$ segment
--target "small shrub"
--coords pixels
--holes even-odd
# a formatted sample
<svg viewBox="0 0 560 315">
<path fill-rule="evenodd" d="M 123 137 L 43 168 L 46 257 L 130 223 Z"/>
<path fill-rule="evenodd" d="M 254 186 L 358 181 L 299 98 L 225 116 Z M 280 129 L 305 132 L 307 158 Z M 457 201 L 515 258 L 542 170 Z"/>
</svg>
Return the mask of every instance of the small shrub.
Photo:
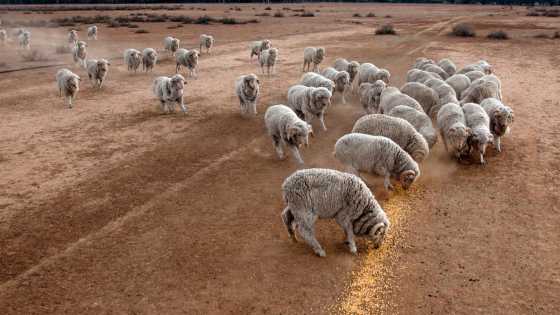
<svg viewBox="0 0 560 315">
<path fill-rule="evenodd" d="M 145 34 L 150 32 L 144 29 L 136 29 L 134 33 L 141 34 Z"/>
<path fill-rule="evenodd" d="M 71 53 L 71 48 L 69 46 L 65 45 L 58 45 L 57 47 L 56 45 L 55 52 L 58 54 L 64 54 Z"/>
<path fill-rule="evenodd" d="M 246 21 L 248 22 L 246 23 L 260 23 L 260 20 L 256 19 L 251 19 Z"/>
<path fill-rule="evenodd" d="M 386 15 L 385 18 L 392 18 L 392 16 L 390 15 Z"/>
<path fill-rule="evenodd" d="M 283 7 L 282 10 L 291 11 L 291 8 L 287 7 Z"/>
<path fill-rule="evenodd" d="M 280 18 L 285 17 L 284 13 L 280 12 L 282 11 L 278 11 L 276 12 L 275 12 L 273 16 L 277 18 Z"/>
<path fill-rule="evenodd" d="M 543 15 L 543 16 L 550 17 L 559 17 L 560 15 L 560 10 L 548 10 L 550 11 L 546 11 Z"/>
<path fill-rule="evenodd" d="M 528 16 L 540 16 L 540 14 L 538 12 L 534 11 L 530 11 L 525 15 Z"/>
<path fill-rule="evenodd" d="M 452 29 L 451 35 L 457 36 L 460 37 L 474 37 L 477 35 L 476 34 L 470 25 L 465 24 L 463 23 L 459 23 L 461 24 L 454 25 Z"/>
<path fill-rule="evenodd" d="M 363 16 L 359 13 L 355 13 L 354 12 L 353 17 L 361 17 Z"/>
<path fill-rule="evenodd" d="M 374 13 L 370 12 L 365 16 L 368 17 L 376 17 L 376 15 Z"/>
<path fill-rule="evenodd" d="M 213 18 L 208 16 L 209 15 L 205 15 L 200 17 L 199 17 L 193 22 L 196 24 L 209 24 L 210 22 L 214 22 L 217 21 Z"/>
<path fill-rule="evenodd" d="M 299 16 L 304 17 L 313 17 L 316 15 L 312 12 L 310 11 L 306 11 Z"/>
<path fill-rule="evenodd" d="M 234 9 L 236 11 L 242 11 L 242 8 L 236 6 Z"/>
<path fill-rule="evenodd" d="M 487 35 L 487 38 L 492 39 L 501 40 L 505 40 L 510 39 L 509 35 L 505 32 L 500 30 L 501 31 L 496 31 L 492 32 Z"/>
<path fill-rule="evenodd" d="M 547 39 L 550 37 L 546 34 L 544 33 L 540 33 L 534 36 L 536 38 L 543 39 Z"/>
<path fill-rule="evenodd" d="M 47 56 L 38 50 L 32 50 L 28 52 L 26 52 L 21 55 L 23 60 L 28 62 L 35 61 L 46 61 L 48 60 Z"/>
<path fill-rule="evenodd" d="M 130 28 L 139 28 L 139 25 L 135 24 L 128 24 L 127 27 Z"/>
<path fill-rule="evenodd" d="M 238 21 L 234 18 L 223 18 L 221 21 L 222 23 L 228 25 L 241 24 L 243 23 Z"/>
<path fill-rule="evenodd" d="M 560 31 L 556 31 L 552 37 L 554 39 L 560 39 Z"/>
<path fill-rule="evenodd" d="M 375 35 L 397 35 L 397 33 L 392 24 L 385 24 L 375 30 Z"/>
<path fill-rule="evenodd" d="M 258 13 L 254 15 L 256 16 L 270 16 L 270 13 L 266 12 L 262 12 L 264 13 Z"/>
<path fill-rule="evenodd" d="M 263 10 L 272 10 L 272 8 L 271 7 L 267 7 Z"/>
<path fill-rule="evenodd" d="M 108 26 L 110 28 L 119 28 L 121 26 L 120 23 L 116 22 L 117 21 L 113 21 L 109 23 Z"/>
</svg>

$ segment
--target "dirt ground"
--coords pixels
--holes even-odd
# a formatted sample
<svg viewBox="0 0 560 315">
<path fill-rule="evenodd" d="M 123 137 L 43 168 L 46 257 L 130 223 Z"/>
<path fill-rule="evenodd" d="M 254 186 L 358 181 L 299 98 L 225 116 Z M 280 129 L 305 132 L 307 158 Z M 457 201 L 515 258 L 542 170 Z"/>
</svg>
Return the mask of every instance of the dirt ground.
<svg viewBox="0 0 560 315">
<path fill-rule="evenodd" d="M 55 87 L 54 75 L 60 66 L 0 73 L 0 314 L 342 314 L 560 314 L 560 191 L 560 153 L 558 124 L 560 120 L 560 40 L 533 38 L 538 33 L 551 34 L 560 27 L 559 18 L 525 17 L 526 9 L 488 6 L 317 4 L 305 8 L 317 12 L 317 17 L 283 17 L 259 17 L 261 24 L 233 25 L 187 25 L 178 29 L 166 29 L 178 23 L 138 23 L 149 34 L 135 34 L 133 29 L 99 27 L 99 40 L 88 44 L 91 57 L 113 58 L 106 85 L 99 91 L 92 88 L 83 69 L 72 66 L 68 55 L 54 55 L 54 47 L 65 42 L 67 28 L 32 29 L 32 46 L 50 52 L 48 62 L 22 62 L 12 43 L 0 49 L 0 71 L 50 64 L 64 63 L 84 78 L 73 110 L 66 109 Z M 316 258 L 305 244 L 290 242 L 279 215 L 283 207 L 280 188 L 284 179 L 298 168 L 292 159 L 277 161 L 264 129 L 263 114 L 267 106 L 286 102 L 286 91 L 301 75 L 302 50 L 307 46 L 324 46 L 328 53 L 323 65 L 331 65 L 337 57 L 373 63 L 392 71 L 391 84 L 401 86 L 415 58 L 425 56 L 436 59 L 448 57 L 461 66 L 482 59 L 488 60 L 502 80 L 505 102 L 516 111 L 512 132 L 503 141 L 501 155 L 489 149 L 487 167 L 452 163 L 439 142 L 422 166 L 423 177 L 412 191 L 386 194 L 377 179 L 367 178 L 393 223 L 389 238 L 379 251 L 361 239 L 357 256 L 350 255 L 342 242 L 344 233 L 332 222 L 319 222 L 317 236 L 328 253 L 325 259 Z M 163 37 L 171 34 L 181 39 L 184 47 L 195 48 L 201 33 L 214 34 L 217 43 L 212 53 L 201 57 L 198 80 L 188 79 L 186 98 L 189 114 L 162 115 L 149 87 L 155 76 L 174 74 L 174 63 L 165 54 L 153 73 L 127 73 L 120 56 L 125 48 L 162 47 Z M 255 119 L 241 119 L 233 84 L 238 75 L 260 71 L 249 59 L 248 42 L 268 37 L 281 52 L 276 76 L 261 76 L 262 94 Z M 332 155 L 334 142 L 349 130 L 362 113 L 356 97 L 344 106 L 336 99 L 326 118 L 327 133 L 319 130 L 303 156 L 308 167 L 342 168 Z M 261 5 L 241 5 L 242 11 L 224 12 L 228 5 L 196 5 L 208 11 L 177 10 L 166 14 L 225 16 L 248 19 L 265 10 Z M 480 36 L 466 39 L 446 36 L 452 24 L 469 21 Z M 14 13 L 0 15 L 1 19 L 39 19 L 100 13 L 79 11 L 47 15 Z M 383 23 L 394 23 L 399 36 L 373 36 L 373 29 Z M 487 40 L 487 32 L 504 28 L 513 38 L 507 41 Z M 376 18 L 353 18 L 353 13 L 375 12 Z M 302 5 L 273 5 L 273 10 Z M 124 15 L 127 11 L 105 12 L 101 14 Z M 86 25 L 81 25 L 80 37 L 85 37 Z"/>
</svg>

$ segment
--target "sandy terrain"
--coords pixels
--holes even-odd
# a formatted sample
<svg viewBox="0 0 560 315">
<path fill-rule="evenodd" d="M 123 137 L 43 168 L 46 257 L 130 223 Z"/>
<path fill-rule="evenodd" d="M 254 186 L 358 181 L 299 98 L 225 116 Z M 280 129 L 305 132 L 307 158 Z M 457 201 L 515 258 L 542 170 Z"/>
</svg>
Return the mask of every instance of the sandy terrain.
<svg viewBox="0 0 560 315">
<path fill-rule="evenodd" d="M 54 84 L 56 66 L 0 74 L 0 314 L 321 314 L 325 313 L 450 314 L 560 314 L 560 191 L 559 102 L 560 78 L 559 40 L 535 39 L 533 35 L 560 28 L 559 18 L 525 17 L 525 9 L 472 6 L 399 5 L 322 5 L 306 6 L 307 10 L 321 10 L 315 18 L 287 17 L 259 17 L 261 24 L 233 25 L 188 25 L 170 31 L 167 27 L 178 23 L 139 23 L 149 34 L 135 34 L 133 29 L 100 27 L 99 41 L 89 43 L 91 56 L 114 58 L 107 83 L 101 91 L 92 90 L 84 71 L 71 65 L 69 56 L 54 55 L 54 46 L 65 41 L 67 28 L 33 29 L 32 45 L 51 51 L 51 62 L 22 62 L 12 45 L 0 47 L 0 71 L 62 62 L 82 76 L 82 88 L 72 110 L 65 108 Z M 515 109 L 515 124 L 511 134 L 502 141 L 503 153 L 497 156 L 490 148 L 487 166 L 459 165 L 449 160 L 439 142 L 422 168 L 424 173 L 417 187 L 407 192 L 383 193 L 379 180 L 369 179 L 376 196 L 380 199 L 394 224 L 388 240 L 380 250 L 369 249 L 365 240 L 358 241 L 359 255 L 354 257 L 344 248 L 342 231 L 332 222 L 319 222 L 317 234 L 328 255 L 325 259 L 316 258 L 305 244 L 289 242 L 279 215 L 283 207 L 279 185 L 297 168 L 293 160 L 277 161 L 261 120 L 267 105 L 285 102 L 286 89 L 300 79 L 303 47 L 321 45 L 327 48 L 326 66 L 339 57 L 372 62 L 391 71 L 393 85 L 400 86 L 415 57 L 452 58 L 459 66 L 485 58 L 492 63 L 503 84 L 505 102 Z M 200 33 L 213 34 L 217 40 L 213 54 L 201 56 L 199 80 L 188 80 L 186 101 L 190 114 L 161 115 L 149 88 L 154 76 L 173 74 L 175 64 L 167 57 L 149 74 L 127 74 L 120 57 L 125 48 L 161 47 L 163 37 L 173 33 L 188 47 L 197 47 Z M 256 119 L 241 119 L 233 85 L 236 76 L 259 71 L 249 60 L 248 42 L 267 37 L 281 50 L 277 76 L 261 77 L 262 93 Z M 343 106 L 336 101 L 327 118 L 328 133 L 318 131 L 303 156 L 309 167 L 342 168 L 331 154 L 336 139 L 347 132 L 362 114 L 356 98 Z M 166 13 L 254 18 L 265 6 L 242 5 L 242 12 L 223 13 L 229 6 L 207 6 L 207 12 L 185 10 Z M 461 21 L 472 22 L 480 37 L 469 39 L 447 37 L 450 26 Z M 11 19 L 41 19 L 99 12 L 62 12 L 49 15 L 9 13 Z M 388 22 L 395 24 L 400 36 L 372 36 L 374 26 Z M 501 42 L 484 39 L 486 32 L 505 28 L 514 39 Z M 352 18 L 353 13 L 375 12 L 377 18 Z M 119 16 L 131 12 L 102 12 Z M 85 38 L 85 24 L 79 34 Z"/>
</svg>

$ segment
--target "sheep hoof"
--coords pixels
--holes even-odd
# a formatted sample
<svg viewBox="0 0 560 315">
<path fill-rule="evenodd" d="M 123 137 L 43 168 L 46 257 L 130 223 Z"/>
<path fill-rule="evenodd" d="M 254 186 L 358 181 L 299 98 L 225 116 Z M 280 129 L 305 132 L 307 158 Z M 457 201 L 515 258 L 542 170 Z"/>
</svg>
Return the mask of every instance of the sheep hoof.
<svg viewBox="0 0 560 315">
<path fill-rule="evenodd" d="M 315 253 L 317 256 L 322 257 L 326 257 L 326 254 L 324 250 L 322 249 L 318 249 L 320 250 L 316 250 Z"/>
</svg>

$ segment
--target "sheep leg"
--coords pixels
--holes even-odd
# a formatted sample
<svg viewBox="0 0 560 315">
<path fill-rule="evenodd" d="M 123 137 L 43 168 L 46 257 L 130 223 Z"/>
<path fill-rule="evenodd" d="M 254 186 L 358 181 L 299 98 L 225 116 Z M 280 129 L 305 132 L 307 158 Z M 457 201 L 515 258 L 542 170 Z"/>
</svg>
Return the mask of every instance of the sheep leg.
<svg viewBox="0 0 560 315">
<path fill-rule="evenodd" d="M 101 89 L 103 82 L 103 80 L 99 80 L 99 83 L 98 88 Z"/>
<path fill-rule="evenodd" d="M 311 211 L 298 211 L 295 213 L 304 213 L 308 214 L 303 216 L 299 215 L 295 218 L 296 222 L 297 222 L 296 227 L 298 232 L 308 245 L 312 248 L 316 255 L 320 257 L 325 257 L 326 255 L 325 251 L 322 248 L 320 244 L 316 238 L 315 238 L 313 225 L 314 225 L 316 219 L 316 215 L 309 213 Z"/>
<path fill-rule="evenodd" d="M 165 103 L 165 101 L 160 101 L 160 105 L 161 109 L 164 113 L 165 115 L 167 112 L 167 107 Z"/>
<path fill-rule="evenodd" d="M 272 137 L 273 143 L 277 156 L 280 160 L 283 160 L 285 158 L 280 137 L 276 135 L 273 135 Z"/>
<path fill-rule="evenodd" d="M 336 218 L 337 223 L 342 227 L 345 233 L 346 237 L 345 243 L 346 243 L 349 248 L 350 252 L 353 254 L 357 254 L 357 249 L 354 238 L 353 225 L 350 219 L 346 214 L 342 215 L 339 214 Z"/>
<path fill-rule="evenodd" d="M 298 146 L 290 146 L 290 148 L 292 152 L 293 157 L 297 160 L 300 165 L 304 165 L 304 162 L 302 158 L 298 148 L 296 147 Z"/>
<path fill-rule="evenodd" d="M 485 165 L 486 164 L 486 160 L 485 162 L 483 154 L 482 152 L 479 152 L 480 156 L 480 163 L 481 165 Z"/>
<path fill-rule="evenodd" d="M 446 152 L 449 152 L 448 145 L 446 139 L 446 138 L 443 133 L 443 132 L 444 131 L 440 132 L 441 137 L 443 141 Z"/>
<path fill-rule="evenodd" d="M 390 174 L 389 172 L 385 172 L 384 177 L 384 186 L 386 190 L 394 190 L 394 188 L 390 181 Z"/>
<path fill-rule="evenodd" d="M 69 108 L 72 108 L 72 98 L 71 96 L 67 96 L 67 103 Z"/>
<path fill-rule="evenodd" d="M 494 140 L 495 147 L 497 152 L 501 152 L 501 144 L 500 137 L 495 137 L 495 142 Z"/>
<path fill-rule="evenodd" d="M 295 219 L 288 205 L 283 211 L 281 215 L 283 221 L 286 226 L 290 239 L 294 241 L 294 242 L 298 242 L 297 241 L 295 237 L 295 229 L 294 231 L 295 224 L 294 219 Z"/>
<path fill-rule="evenodd" d="M 324 120 L 324 114 L 322 111 L 318 116 L 319 119 L 322 127 L 324 131 L 328 131 L 327 130 Z"/>
<path fill-rule="evenodd" d="M 176 74 L 179 73 L 180 68 L 180 64 L 176 64 Z"/>
<path fill-rule="evenodd" d="M 182 111 L 185 115 L 187 112 L 187 107 L 184 103 L 183 97 L 181 97 L 178 103 L 181 108 Z"/>
</svg>

